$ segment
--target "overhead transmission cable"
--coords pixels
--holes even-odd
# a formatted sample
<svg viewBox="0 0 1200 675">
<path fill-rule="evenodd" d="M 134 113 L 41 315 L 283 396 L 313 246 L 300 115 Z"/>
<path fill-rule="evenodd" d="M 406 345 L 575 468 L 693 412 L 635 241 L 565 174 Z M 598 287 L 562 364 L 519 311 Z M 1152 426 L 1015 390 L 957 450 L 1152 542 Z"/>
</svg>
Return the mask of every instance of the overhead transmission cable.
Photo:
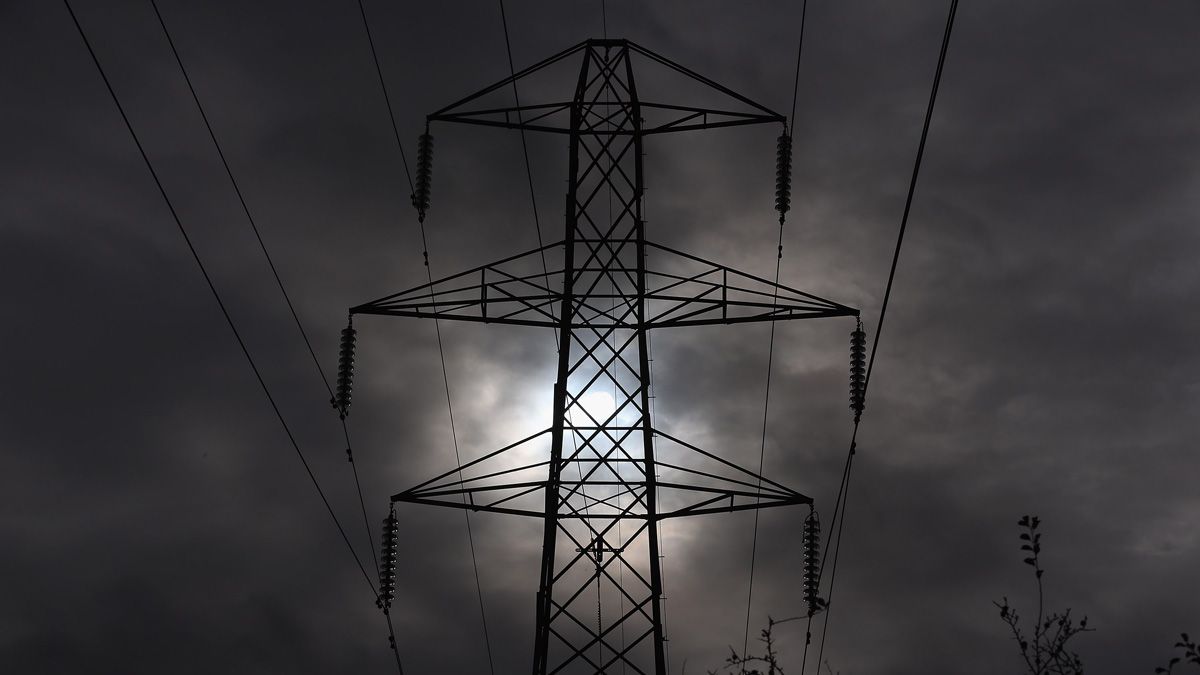
<svg viewBox="0 0 1200 675">
<path fill-rule="evenodd" d="M 253 232 L 298 330 L 312 358 L 313 363 L 331 400 L 335 399 L 334 393 L 327 377 L 275 265 L 238 182 L 234 174 L 205 109 L 158 6 L 156 0 L 149 1 L 170 48 L 225 171 L 238 198 L 241 207 Z M 379 563 L 376 554 L 361 484 L 354 458 L 347 422 L 344 415 L 340 418 L 348 462 L 351 466 L 355 486 L 367 539 L 367 547 L 377 568 Z M 403 672 L 393 629 L 389 618 L 389 644 L 396 657 L 398 669 Z"/>
<path fill-rule="evenodd" d="M 802 53 L 807 0 L 803 1 L 802 6 L 799 38 L 795 71 L 791 114 L 778 141 L 777 158 L 777 172 L 776 207 L 779 211 L 779 222 L 772 302 L 772 312 L 776 310 L 783 249 L 783 240 L 785 215 L 790 205 L 791 153 L 794 117 L 798 91 L 800 62 Z M 764 467 L 774 349 L 776 330 L 776 321 L 770 321 L 768 352 L 764 398 L 757 486 L 757 492 L 761 493 L 762 475 Z M 747 595 L 742 658 L 747 657 L 751 617 L 760 509 L 754 509 L 754 514 L 750 568 Z"/>
<path fill-rule="evenodd" d="M 358 5 L 376 71 L 388 113 L 388 117 L 400 155 L 406 178 L 411 191 L 413 187 L 413 182 L 406 156 L 388 91 L 381 67 L 363 0 L 357 0 Z"/>
<path fill-rule="evenodd" d="M 377 594 L 374 582 L 361 561 L 331 505 L 272 394 L 265 380 L 205 266 L 163 184 L 112 85 L 69 1 L 64 0 L 64 4 L 124 123 L 157 188 L 220 310 L 284 431 L 345 544 L 373 594 Z"/>
<path fill-rule="evenodd" d="M 951 0 L 936 69 L 913 168 L 881 308 L 864 380 L 861 387 L 861 398 L 865 399 L 877 353 L 909 217 L 945 62 L 959 0 Z M 831 609 L 834 584 L 844 525 L 846 505 L 848 498 L 852 464 L 856 451 L 856 440 L 860 421 L 856 416 L 850 447 L 846 460 L 838 500 L 840 504 L 841 520 L 837 527 L 837 535 L 830 572 L 829 587 L 826 600 Z M 822 633 L 817 662 L 821 663 L 828 634 L 830 612 L 827 607 L 823 621 Z M 834 537 L 834 527 L 830 524 L 829 537 Z M 834 520 L 839 514 L 835 503 Z M 827 541 L 825 554 L 830 548 Z"/>
<path fill-rule="evenodd" d="M 381 89 L 387 108 L 388 115 L 410 188 L 415 189 L 399 133 L 395 115 L 370 28 L 370 23 L 362 0 L 357 0 Z M 481 623 L 490 672 L 494 675 L 495 667 L 489 632 L 469 511 L 463 510 L 481 618 Z M 443 341 L 440 329 L 440 321 L 434 316 L 435 330 L 446 397 L 452 442 L 457 465 L 462 465 L 457 435 Z M 429 258 L 428 245 L 424 221 L 424 211 L 418 220 L 424 265 L 432 297 L 433 289 L 433 277 Z M 460 482 L 462 477 L 460 468 Z"/>
<path fill-rule="evenodd" d="M 244 213 L 298 330 L 329 395 L 332 399 L 333 392 L 327 377 L 281 278 L 248 205 L 210 121 L 178 52 L 172 36 L 167 27 L 155 0 L 149 0 L 166 39 L 212 142 L 235 192 Z"/>
<path fill-rule="evenodd" d="M 335 396 L 327 377 L 275 265 L 238 182 L 233 172 L 208 116 L 178 51 L 173 38 L 157 5 L 156 0 L 149 0 L 170 48 L 225 171 L 238 198 L 241 207 L 253 232 L 297 328 L 312 358 L 313 363 L 331 399 Z M 374 544 L 370 536 L 370 530 L 364 505 L 362 506 L 363 516 L 368 533 L 368 546 L 374 557 Z M 355 483 L 361 504 L 363 491 L 355 469 Z M 349 449 L 349 436 L 343 419 L 343 431 Z M 353 464 L 352 451 L 349 462 Z"/>
</svg>

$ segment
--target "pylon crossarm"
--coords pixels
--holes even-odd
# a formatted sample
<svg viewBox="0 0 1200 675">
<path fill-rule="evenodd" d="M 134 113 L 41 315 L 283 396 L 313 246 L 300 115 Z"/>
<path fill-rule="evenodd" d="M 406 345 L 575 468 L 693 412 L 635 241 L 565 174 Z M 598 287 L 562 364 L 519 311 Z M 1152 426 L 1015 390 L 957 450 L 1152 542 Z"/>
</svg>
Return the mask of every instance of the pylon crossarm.
<svg viewBox="0 0 1200 675">
<path fill-rule="evenodd" d="M 489 480 L 494 478 L 548 466 L 550 461 L 542 461 L 508 469 L 501 470 L 480 476 L 452 481 L 419 489 L 410 490 L 400 494 L 424 496 L 432 496 L 453 493 L 457 491 L 495 489 L 495 486 L 480 486 L 471 484 L 480 481 Z M 518 487 L 523 485 L 534 484 L 534 482 L 504 484 L 508 487 Z"/>
<path fill-rule="evenodd" d="M 646 270 L 649 287 L 644 297 L 648 309 L 645 328 L 660 328 L 854 316 L 860 315 L 857 309 L 658 245 L 647 243 L 647 247 L 669 254 L 666 261 L 677 266 L 681 257 L 686 264 L 703 266 L 700 270 L 683 272 Z M 401 316 L 555 328 L 561 327 L 555 307 L 562 302 L 563 270 L 514 272 L 501 265 L 563 247 L 562 243 L 550 245 L 351 308 L 350 314 Z M 615 275 L 627 275 L 635 270 L 614 266 L 602 269 L 579 268 L 575 275 L 592 274 L 587 293 L 580 296 L 579 309 L 589 311 L 586 317 L 576 313 L 570 327 L 595 331 L 639 328 L 631 302 L 619 303 L 620 314 L 601 303 L 628 300 L 621 293 L 599 293 L 594 290 L 605 278 L 616 284 Z M 590 246 L 591 260 L 603 246 Z"/>
<path fill-rule="evenodd" d="M 781 122 L 776 116 L 735 114 L 714 110 L 710 110 L 643 103 L 643 107 L 682 111 L 684 113 L 680 117 L 645 126 L 641 133 L 651 135 L 675 132 L 707 130 L 728 127 Z M 724 117 L 725 119 L 710 119 L 710 115 Z"/>
<path fill-rule="evenodd" d="M 749 481 L 744 481 L 721 476 L 716 474 L 682 466 L 663 461 L 660 459 L 655 462 L 656 467 L 665 468 L 706 478 L 718 480 L 728 484 L 738 485 L 744 487 L 758 489 L 759 485 Z M 778 491 L 778 495 L 791 496 L 796 493 L 790 490 Z M 757 475 L 751 474 L 757 478 Z"/>
<path fill-rule="evenodd" d="M 683 509 L 661 513 L 658 519 L 663 520 L 686 516 L 694 516 L 755 510 L 778 507 L 804 505 L 812 504 L 812 500 L 808 498 L 776 501 L 769 501 L 735 504 L 728 506 L 703 507 L 696 505 Z M 714 502 L 724 501 L 722 498 L 714 500 Z"/>
<path fill-rule="evenodd" d="M 526 481 L 493 485 L 447 489 L 435 489 L 400 493 L 392 497 L 390 501 L 455 508 L 473 511 L 499 513 L 539 518 L 545 518 L 545 511 L 536 509 L 502 506 L 507 503 L 545 489 L 546 481 Z M 646 514 L 625 513 L 607 504 L 611 510 L 600 513 L 590 513 L 568 506 L 566 510 L 558 514 L 557 518 L 574 520 L 605 519 L 646 521 Z M 615 487 L 623 484 L 618 481 L 586 481 L 586 487 L 601 486 Z M 583 483 L 576 481 L 561 481 L 560 486 L 575 486 L 577 490 Z"/>
<path fill-rule="evenodd" d="M 415 492 L 453 475 L 493 459 L 541 436 L 551 433 L 551 429 L 544 429 L 537 432 L 467 463 L 438 475 L 392 497 L 394 501 L 401 495 Z"/>
<path fill-rule="evenodd" d="M 646 299 L 648 310 L 647 328 L 655 328 L 772 321 L 859 315 L 858 310 L 836 302 L 664 246 L 647 242 L 646 247 L 657 252 L 653 268 L 646 271 L 647 283 Z"/>
<path fill-rule="evenodd" d="M 611 120 L 616 118 L 623 111 L 617 103 L 596 102 L 593 107 L 605 106 L 615 108 L 611 113 L 596 118 L 581 132 L 597 136 L 620 137 L 634 134 L 653 135 L 675 132 L 703 130 L 739 126 L 773 123 L 782 123 L 777 115 L 757 115 L 710 108 L 650 103 L 642 103 L 642 107 L 652 110 L 667 111 L 677 115 L 645 126 L 639 131 L 621 126 L 604 126 Z M 553 115 L 568 112 L 573 102 L 558 102 L 545 104 L 483 109 L 431 116 L 431 120 L 507 129 L 564 134 L 571 133 L 568 128 L 552 126 L 542 122 Z M 536 111 L 540 113 L 519 122 L 512 121 L 511 117 L 526 111 Z"/>
<path fill-rule="evenodd" d="M 466 510 L 470 511 L 539 518 L 544 518 L 545 514 L 537 510 L 480 505 L 457 501 L 408 497 L 403 495 L 393 498 L 393 502 L 400 502 Z"/>
<path fill-rule="evenodd" d="M 554 328 L 559 339 L 550 428 L 395 495 L 392 500 L 543 519 L 532 670 L 535 675 L 611 672 L 620 663 L 624 672 L 666 675 L 660 526 L 667 518 L 811 503 L 811 498 L 654 429 L 650 380 L 650 328 L 858 315 L 852 308 L 646 241 L 644 209 L 644 142 L 648 135 L 749 124 L 784 123 L 784 117 L 715 82 L 626 40 L 584 41 L 430 115 L 429 120 L 561 133 L 569 136 L 563 241 L 353 308 L 352 313 L 407 316 Z M 572 99 L 540 81 L 572 65 L 578 67 Z M 661 92 L 656 100 L 641 100 L 634 65 L 648 69 Z M 510 89 L 519 83 L 531 100 L 511 106 Z M 421 215 L 428 206 L 428 189 L 414 200 Z M 431 158 L 425 153 L 425 188 Z"/>
<path fill-rule="evenodd" d="M 510 86 L 514 82 L 539 71 L 587 47 L 589 43 L 585 41 L 572 46 L 559 52 L 500 81 L 463 98 L 429 115 L 427 119 L 432 120 L 444 119 L 455 109 L 489 94 Z"/>
<path fill-rule="evenodd" d="M 564 243 L 557 242 L 508 257 L 396 293 L 350 308 L 350 314 L 403 316 L 551 327 L 556 327 L 559 323 L 553 307 L 562 299 L 562 269 L 547 270 L 541 265 L 547 253 L 561 255 Z"/>
<path fill-rule="evenodd" d="M 634 42 L 626 40 L 628 47 L 632 50 L 648 58 L 682 74 L 689 78 L 706 85 L 765 114 L 773 117 L 775 121 L 782 123 L 786 121 L 783 116 L 722 85 L 659 54 Z"/>
<path fill-rule="evenodd" d="M 577 44 L 468 96 L 427 116 L 428 121 L 479 125 L 514 130 L 598 136 L 614 136 L 649 135 L 755 124 L 785 124 L 783 116 L 718 83 L 645 48 L 625 40 L 593 40 Z M 684 105 L 650 101 L 637 101 L 645 121 L 635 129 L 628 122 L 633 90 L 620 74 L 618 69 L 635 54 L 672 71 L 685 79 L 700 84 L 744 110 L 727 105 Z M 497 98 L 516 82 L 530 77 L 580 52 L 593 67 L 586 80 L 581 83 L 581 90 L 591 92 L 590 98 L 572 101 L 542 101 L 520 105 L 501 104 Z M 599 56 L 602 49 L 620 49 L 620 55 L 610 60 Z M 579 128 L 571 128 L 570 113 L 579 107 Z"/>
<path fill-rule="evenodd" d="M 760 283 L 769 287 L 777 287 L 780 291 L 808 299 L 814 302 L 836 307 L 852 309 L 821 297 L 780 284 L 775 283 L 765 278 L 739 271 L 682 251 L 673 248 L 647 241 L 645 245 L 651 249 L 655 249 L 674 256 L 678 256 L 702 265 L 707 265 L 734 275 L 738 277 Z M 647 274 L 652 273 L 648 269 Z"/>
<path fill-rule="evenodd" d="M 692 486 L 683 486 L 660 483 L 660 487 L 706 493 L 713 496 L 682 508 L 661 511 L 658 515 L 659 520 L 688 516 L 761 509 L 784 506 L 812 504 L 812 499 L 803 495 L 779 497 L 766 493 L 761 494 L 743 491 L 723 491 Z M 739 503 L 735 501 L 737 497 L 742 497 L 745 501 Z M 716 506 L 725 502 L 729 501 L 728 505 Z"/>
<path fill-rule="evenodd" d="M 568 111 L 573 104 L 571 101 L 538 104 L 469 110 L 453 113 L 434 114 L 429 117 L 430 121 L 458 122 L 472 124 L 481 124 L 491 126 L 503 126 L 507 128 L 519 128 L 529 130 L 557 132 L 557 128 L 536 124 L 541 120 L 554 114 Z M 485 116 L 501 116 L 506 114 L 511 117 L 517 114 L 522 118 L 522 122 L 517 124 L 503 123 L 495 120 L 481 119 Z M 537 113 L 529 117 L 523 113 Z"/>
<path fill-rule="evenodd" d="M 783 493 L 792 494 L 800 494 L 770 479 L 764 477 L 694 445 L 655 428 L 653 433 L 658 437 L 668 440 L 703 456 L 748 477 L 759 480 L 766 485 L 774 488 Z M 661 459 L 655 463 L 662 464 Z M 721 480 L 731 480 L 726 477 Z M 697 473 L 698 471 L 690 470 Z"/>
</svg>

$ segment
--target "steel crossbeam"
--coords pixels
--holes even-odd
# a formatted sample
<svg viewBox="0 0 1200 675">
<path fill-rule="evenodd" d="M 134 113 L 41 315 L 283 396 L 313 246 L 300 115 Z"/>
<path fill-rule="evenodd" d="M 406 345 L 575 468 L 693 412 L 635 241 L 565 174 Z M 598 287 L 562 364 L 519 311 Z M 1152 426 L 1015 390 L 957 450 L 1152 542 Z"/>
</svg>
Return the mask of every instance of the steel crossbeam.
<svg viewBox="0 0 1200 675">
<path fill-rule="evenodd" d="M 739 125 L 784 122 L 779 114 L 650 51 L 626 40 L 588 40 L 430 115 L 428 120 L 562 133 L 569 141 L 565 239 L 351 308 L 351 314 L 417 317 L 554 328 L 558 334 L 559 351 L 550 427 L 391 496 L 393 501 L 541 518 L 543 531 L 532 670 L 534 674 L 624 672 L 666 674 L 659 525 L 666 519 L 810 503 L 811 498 L 653 427 L 648 340 L 652 329 L 858 315 L 856 309 L 648 241 L 642 212 L 644 138 L 657 134 Z M 641 100 L 634 76 L 635 58 L 722 96 L 727 103 L 700 107 Z M 488 103 L 517 82 L 570 60 L 581 60 L 572 99 L 513 106 Z"/>
</svg>

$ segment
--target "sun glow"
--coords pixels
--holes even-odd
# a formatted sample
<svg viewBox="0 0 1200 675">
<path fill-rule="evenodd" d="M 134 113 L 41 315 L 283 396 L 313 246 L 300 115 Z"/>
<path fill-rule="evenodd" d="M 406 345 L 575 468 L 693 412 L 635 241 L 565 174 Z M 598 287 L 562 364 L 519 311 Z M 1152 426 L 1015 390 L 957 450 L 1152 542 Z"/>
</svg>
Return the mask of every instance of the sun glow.
<svg viewBox="0 0 1200 675">
<path fill-rule="evenodd" d="M 614 397 L 607 392 L 594 390 L 589 390 L 579 398 L 579 406 L 598 423 L 604 423 L 613 413 L 616 407 Z"/>
</svg>

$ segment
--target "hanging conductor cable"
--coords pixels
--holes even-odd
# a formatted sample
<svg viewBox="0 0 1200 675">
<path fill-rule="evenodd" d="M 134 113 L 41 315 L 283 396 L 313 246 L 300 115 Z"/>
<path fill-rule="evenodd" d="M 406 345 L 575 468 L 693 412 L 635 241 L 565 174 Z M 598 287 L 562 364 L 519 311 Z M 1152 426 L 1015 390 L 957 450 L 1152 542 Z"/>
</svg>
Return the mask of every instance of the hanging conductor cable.
<svg viewBox="0 0 1200 675">
<path fill-rule="evenodd" d="M 415 193 L 414 204 L 418 209 L 423 261 L 429 286 L 433 288 L 433 279 L 429 257 L 425 225 L 425 211 L 429 206 L 429 195 L 431 158 L 418 158 L 418 167 L 417 188 L 420 192 Z M 464 510 L 464 514 L 481 618 L 481 623 L 490 672 L 494 675 L 495 669 L 480 578 L 471 522 L 470 511 Z M 457 466 L 462 466 L 454 416 L 451 392 L 440 325 L 440 321 L 435 316 L 434 323 L 446 398 L 453 446 Z M 429 154 L 432 150 L 432 138 L 428 130 L 422 135 L 418 149 Z M 431 301 L 436 303 L 436 296 L 431 292 Z M 462 472 L 460 467 L 459 476 L 462 481 Z"/>
<path fill-rule="evenodd" d="M 353 359 L 353 329 L 349 328 L 349 354 L 344 353 L 347 348 L 347 332 L 343 330 L 341 361 L 349 360 L 349 373 L 343 372 L 345 367 L 340 367 L 336 395 L 332 388 L 277 269 L 214 129 L 176 46 L 174 39 L 155 0 L 150 0 L 151 6 L 216 151 L 252 230 L 297 328 L 306 346 L 332 404 L 339 409 L 347 459 L 350 464 L 367 539 L 367 549 L 374 559 L 374 545 L 361 484 L 353 457 L 353 452 L 346 420 L 346 415 L 349 404 Z M 395 654 L 398 669 L 403 672 L 396 646 L 394 632 L 389 624 L 389 641 Z"/>
<path fill-rule="evenodd" d="M 834 544 L 826 602 L 832 603 L 838 558 L 843 539 L 842 534 L 846 520 L 845 511 L 848 498 L 852 465 L 856 450 L 856 440 L 866 395 L 878 350 L 887 309 L 889 302 L 923 157 L 956 14 L 958 0 L 951 0 L 933 82 L 904 207 L 877 325 L 868 362 L 860 384 L 852 378 L 851 391 L 851 406 L 856 416 L 834 515 L 835 522 L 840 517 L 837 527 L 836 543 Z M 829 630 L 830 610 L 826 608 L 817 663 L 821 663 Z M 865 336 L 856 335 L 852 339 L 852 362 L 855 367 L 861 364 L 859 345 L 865 343 Z M 829 535 L 833 539 L 834 529 L 831 523 Z M 829 539 L 824 553 L 829 554 Z M 852 370 L 851 378 L 857 374 Z"/>
<path fill-rule="evenodd" d="M 235 177 L 222 147 L 218 140 L 209 118 L 200 100 L 192 82 L 155 0 L 149 0 L 153 10 L 204 124 L 238 199 L 243 212 L 252 230 L 297 328 L 305 343 L 315 366 L 331 399 L 333 395 L 330 385 L 318 358 L 276 267 L 240 187 Z"/>
<path fill-rule="evenodd" d="M 350 541 L 346 533 L 273 396 L 265 380 L 205 266 L 164 186 L 113 87 L 69 1 L 64 0 L 64 4 L 125 125 L 171 216 L 202 276 L 250 367 L 258 383 L 303 467 L 371 591 L 374 596 L 376 592 L 375 585 Z"/>
<path fill-rule="evenodd" d="M 772 298 L 772 311 L 776 308 L 778 301 L 778 288 L 782 259 L 784 226 L 786 214 L 790 208 L 792 160 L 792 129 L 790 125 L 794 123 L 795 105 L 798 90 L 800 59 L 802 52 L 807 0 L 802 3 L 801 22 L 794 82 L 792 114 L 777 140 L 775 207 L 779 214 L 778 239 Z M 767 370 L 764 391 L 763 417 L 756 492 L 761 494 L 762 474 L 764 466 L 775 334 L 775 322 L 771 322 L 768 346 Z M 746 607 L 742 656 L 747 654 L 752 608 L 754 579 L 756 563 L 759 510 L 755 508 Z"/>
<path fill-rule="evenodd" d="M 414 189 L 413 182 L 403 145 L 383 74 L 364 5 L 363 0 L 357 0 L 360 13 L 383 96 L 388 113 L 388 117 L 399 152 L 407 181 L 410 191 Z"/>
<path fill-rule="evenodd" d="M 544 246 L 539 214 L 525 130 L 522 126 L 519 131 L 522 148 L 527 181 L 532 208 L 533 219 L 545 279 L 548 284 L 548 268 Z M 503 0 L 498 0 L 506 49 L 506 53 L 510 71 L 514 100 L 517 109 L 517 117 L 519 124 L 522 119 L 519 91 L 515 75 L 515 69 L 505 9 Z"/>
<path fill-rule="evenodd" d="M 410 172 L 387 87 L 371 32 L 370 25 L 363 1 L 357 1 L 381 89 L 386 105 L 389 119 L 408 182 L 412 190 L 411 201 L 418 214 L 418 222 L 422 248 L 422 256 L 428 282 L 432 289 L 433 281 L 425 223 L 426 215 L 431 203 L 433 138 L 427 125 L 418 142 L 417 177 L 415 183 Z M 481 618 L 482 631 L 491 673 L 495 673 L 494 659 L 489 635 L 486 609 L 482 592 L 470 515 L 469 511 L 463 510 Z M 458 467 L 462 465 L 453 408 L 451 391 L 446 364 L 445 353 L 439 320 L 435 318 L 434 323 L 446 398 L 452 442 Z M 436 301 L 436 297 L 431 295 L 431 300 Z"/>
</svg>

